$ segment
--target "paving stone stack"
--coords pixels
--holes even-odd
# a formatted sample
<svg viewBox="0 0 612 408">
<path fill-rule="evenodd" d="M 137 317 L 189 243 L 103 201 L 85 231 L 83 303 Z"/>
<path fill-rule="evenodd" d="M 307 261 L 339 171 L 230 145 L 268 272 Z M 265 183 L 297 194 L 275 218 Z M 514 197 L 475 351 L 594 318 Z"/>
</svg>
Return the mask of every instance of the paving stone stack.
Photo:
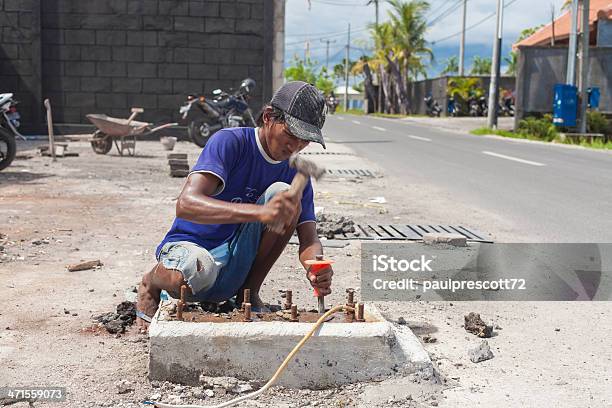
<svg viewBox="0 0 612 408">
<path fill-rule="evenodd" d="M 172 153 L 167 156 L 170 169 L 170 177 L 187 177 L 190 169 L 188 161 L 187 154 L 177 153 Z"/>
</svg>

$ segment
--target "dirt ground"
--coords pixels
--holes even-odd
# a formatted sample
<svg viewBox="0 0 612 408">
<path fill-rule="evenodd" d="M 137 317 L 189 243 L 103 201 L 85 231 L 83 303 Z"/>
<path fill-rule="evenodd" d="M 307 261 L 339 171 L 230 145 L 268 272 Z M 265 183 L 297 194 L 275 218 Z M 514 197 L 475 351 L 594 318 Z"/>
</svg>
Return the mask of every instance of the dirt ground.
<svg viewBox="0 0 612 408">
<path fill-rule="evenodd" d="M 169 177 L 166 153 L 158 142 L 137 142 L 137 157 L 119 157 L 114 150 L 107 156 L 95 155 L 86 142 L 72 142 L 68 148 L 81 156 L 61 158 L 55 163 L 22 145 L 19 158 L 0 177 L 0 296 L 3 300 L 0 315 L 0 386 L 66 386 L 69 399 L 63 403 L 38 403 L 34 406 L 99 407 L 136 407 L 150 397 L 183 403 L 198 401 L 205 405 L 229 399 L 219 390 L 207 394 L 201 389 L 147 381 L 148 340 L 133 329 L 118 337 L 96 328 L 92 317 L 112 310 L 130 294 L 144 272 L 154 266 L 154 249 L 172 223 L 175 201 L 184 179 Z M 420 407 L 533 406 L 593 407 L 612 406 L 612 344 L 609 337 L 612 324 L 609 302 L 572 303 L 482 302 L 445 303 L 440 302 L 381 303 L 379 307 L 391 321 L 404 320 L 423 341 L 438 370 L 440 384 L 401 377 L 321 391 L 276 389 L 244 406 L 279 407 L 317 406 L 334 407 Z M 503 217 L 455 202 L 443 192 L 402 179 L 401 175 L 385 175 L 379 178 L 349 179 L 328 178 L 315 185 L 316 203 L 326 213 L 348 215 L 356 221 L 394 223 L 463 223 L 490 234 L 493 239 L 507 242 L 521 241 L 521 237 Z M 263 299 L 271 303 L 281 304 L 280 290 L 293 289 L 294 302 L 309 308 L 317 305 L 297 259 L 297 246 L 289 245 L 261 290 Z M 359 243 L 354 241 L 346 248 L 325 248 L 326 255 L 335 260 L 334 293 L 326 299 L 328 305 L 343 302 L 345 287 L 359 288 Z M 463 316 L 472 310 L 497 326 L 496 335 L 488 340 L 495 358 L 477 364 L 470 362 L 467 351 L 481 340 L 463 329 Z M 312 156 L 332 169 L 355 165 L 377 169 L 375 165 L 353 155 Z M 104 265 L 96 270 L 68 272 L 65 265 L 99 258 Z M 200 149 L 191 143 L 180 142 L 174 152 L 188 153 L 190 164 L 194 164 Z M 330 145 L 331 151 L 350 152 L 346 146 Z M 369 202 L 375 196 L 385 196 L 385 204 Z"/>
</svg>

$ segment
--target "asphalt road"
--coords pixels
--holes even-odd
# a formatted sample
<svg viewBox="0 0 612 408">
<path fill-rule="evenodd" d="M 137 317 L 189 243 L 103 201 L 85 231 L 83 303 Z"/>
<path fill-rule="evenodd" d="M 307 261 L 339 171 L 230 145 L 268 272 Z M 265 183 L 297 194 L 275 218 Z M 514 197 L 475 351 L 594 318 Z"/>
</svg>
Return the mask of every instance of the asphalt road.
<svg viewBox="0 0 612 408">
<path fill-rule="evenodd" d="M 606 152 L 531 143 L 516 140 L 476 136 L 424 124 L 416 124 L 408 121 L 346 115 L 329 115 L 324 129 L 330 141 L 347 144 L 359 154 L 375 162 L 389 174 L 407 180 L 430 185 L 450 193 L 454 199 L 510 220 L 516 231 L 534 242 L 612 242 L 612 154 Z"/>
</svg>

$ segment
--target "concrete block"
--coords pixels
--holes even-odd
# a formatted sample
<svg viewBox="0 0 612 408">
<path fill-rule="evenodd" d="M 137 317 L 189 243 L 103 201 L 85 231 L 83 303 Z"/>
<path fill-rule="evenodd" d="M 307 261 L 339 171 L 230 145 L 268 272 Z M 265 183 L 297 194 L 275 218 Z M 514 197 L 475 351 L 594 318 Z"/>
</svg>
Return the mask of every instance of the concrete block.
<svg viewBox="0 0 612 408">
<path fill-rule="evenodd" d="M 96 43 L 100 45 L 126 45 L 126 31 L 105 30 L 101 30 L 96 32 Z"/>
<path fill-rule="evenodd" d="M 104 46 L 98 45 L 96 46 L 81 46 L 81 59 L 85 61 L 111 61 L 111 46 Z"/>
<path fill-rule="evenodd" d="M 76 61 L 70 61 L 65 63 L 65 74 L 68 76 L 95 76 L 96 66 L 94 62 Z"/>
<path fill-rule="evenodd" d="M 219 34 L 193 33 L 189 33 L 189 47 L 210 48 L 214 49 L 219 48 Z"/>
<path fill-rule="evenodd" d="M 65 40 L 65 44 L 90 45 L 96 44 L 96 35 L 95 31 L 91 30 L 86 30 L 80 29 L 78 30 L 65 30 L 64 32 Z"/>
<path fill-rule="evenodd" d="M 103 108 L 115 108 L 120 107 L 127 106 L 127 94 L 116 93 L 100 93 L 95 96 L 96 106 Z"/>
<path fill-rule="evenodd" d="M 4 10 L 7 11 L 31 11 L 32 9 L 32 4 L 31 0 L 5 0 L 4 3 Z"/>
<path fill-rule="evenodd" d="M 159 46 L 164 47 L 184 47 L 190 45 L 188 42 L 188 38 L 189 38 L 187 33 L 165 32 L 160 32 L 158 38 L 158 42 Z"/>
<path fill-rule="evenodd" d="M 157 96 L 149 94 L 128 94 L 127 101 L 129 107 L 134 106 L 141 107 L 147 109 L 155 109 L 158 107 L 157 102 Z M 146 93 L 147 91 L 145 88 L 144 90 Z"/>
<path fill-rule="evenodd" d="M 157 46 L 157 32 L 153 31 L 128 31 L 127 34 L 127 45 L 132 46 Z"/>
<path fill-rule="evenodd" d="M 44 59 L 47 60 L 76 61 L 81 61 L 81 47 L 77 45 L 49 45 L 42 48 L 42 54 Z"/>
<path fill-rule="evenodd" d="M 164 79 L 143 79 L 143 91 L 147 93 L 160 94 L 168 94 L 173 92 L 172 82 Z"/>
<path fill-rule="evenodd" d="M 236 24 L 235 33 L 246 33 L 251 34 L 262 35 L 264 31 L 263 20 L 250 19 L 246 21 L 242 21 L 238 24 Z"/>
<path fill-rule="evenodd" d="M 158 11 L 158 0 L 127 0 L 127 14 L 135 14 L 143 16 L 144 15 L 157 15 Z"/>
<path fill-rule="evenodd" d="M 105 77 L 82 77 L 81 80 L 81 91 L 88 92 L 112 92 L 112 83 L 111 78 Z"/>
<path fill-rule="evenodd" d="M 159 0 L 158 9 L 160 15 L 183 16 L 189 15 L 189 2 L 185 0 Z"/>
<path fill-rule="evenodd" d="M 139 93 L 142 91 L 142 80 L 138 78 L 112 78 L 112 86 L 113 92 Z"/>
<path fill-rule="evenodd" d="M 143 78 L 157 78 L 157 64 L 151 63 L 128 63 L 127 68 L 128 73 L 128 77 Z"/>
<path fill-rule="evenodd" d="M 154 47 L 143 47 L 143 58 L 144 62 L 173 62 L 173 52 L 172 48 Z"/>
<path fill-rule="evenodd" d="M 220 4 L 220 16 L 226 18 L 236 18 L 238 17 L 238 13 L 237 9 L 246 6 L 247 8 L 250 6 L 246 5 L 242 5 L 238 6 L 235 2 L 224 2 Z"/>
<path fill-rule="evenodd" d="M 209 65 L 189 64 L 189 79 L 218 79 L 218 70 L 216 65 Z"/>
<path fill-rule="evenodd" d="M 199 17 L 174 17 L 174 29 L 177 31 L 204 32 L 204 20 Z"/>
<path fill-rule="evenodd" d="M 95 98 L 94 94 L 88 93 L 67 92 L 65 95 L 65 105 L 68 107 L 95 107 Z"/>
<path fill-rule="evenodd" d="M 210 64 L 229 64 L 233 63 L 233 50 L 227 49 L 216 49 L 214 50 L 208 50 L 204 55 L 204 62 Z"/>
<path fill-rule="evenodd" d="M 235 20 L 228 18 L 206 18 L 205 27 L 207 33 L 223 33 L 234 32 L 234 28 Z M 246 22 L 241 21 L 239 25 L 246 23 Z"/>
<path fill-rule="evenodd" d="M 184 63 L 196 63 L 198 64 L 203 62 L 204 58 L 204 50 L 197 48 L 176 48 L 174 51 L 174 62 L 179 63 L 183 62 Z"/>
<path fill-rule="evenodd" d="M 149 378 L 155 380 L 196 384 L 200 375 L 215 376 L 231 376 L 246 380 L 265 382 L 270 378 L 287 355 L 313 325 L 307 323 L 277 322 L 223 323 L 203 323 L 170 321 L 165 311 L 169 305 L 169 301 L 163 301 L 150 326 Z M 433 372 L 432 362 L 416 336 L 405 326 L 395 326 L 385 320 L 374 307 L 366 307 L 366 315 L 370 323 L 327 323 L 309 340 L 287 367 L 277 384 L 292 388 L 307 388 L 318 389 L 332 387 L 342 384 L 379 379 L 398 373 Z"/>
<path fill-rule="evenodd" d="M 189 16 L 206 17 L 215 17 L 219 16 L 219 3 L 205 0 L 189 0 Z"/>
<path fill-rule="evenodd" d="M 138 62 L 143 61 L 143 47 L 113 47 L 112 51 L 112 55 L 113 61 Z"/>
<path fill-rule="evenodd" d="M 193 93 L 200 93 L 204 91 L 203 86 L 204 82 L 200 80 L 188 80 L 176 79 L 172 81 L 173 83 L 173 92 L 176 94 L 185 95 Z"/>
<path fill-rule="evenodd" d="M 458 247 L 463 247 L 467 246 L 467 241 L 465 236 L 459 234 L 443 233 L 431 233 L 423 235 L 423 239 L 424 243 L 430 245 L 439 244 L 443 244 L 450 245 Z"/>
<path fill-rule="evenodd" d="M 43 44 L 64 44 L 64 31 L 56 29 L 42 29 L 42 40 Z"/>
<path fill-rule="evenodd" d="M 160 78 L 172 78 L 183 79 L 187 78 L 188 66 L 187 64 L 159 64 L 158 69 L 158 74 Z"/>
<path fill-rule="evenodd" d="M 125 77 L 127 73 L 126 63 L 120 62 L 96 62 L 97 71 L 97 75 L 103 77 Z"/>
<path fill-rule="evenodd" d="M 28 12 L 21 12 L 20 11 L 18 20 L 19 26 L 23 29 L 31 29 L 32 27 L 32 13 Z"/>
<path fill-rule="evenodd" d="M 150 30 L 161 31 L 165 30 L 168 31 L 173 29 L 173 24 L 172 17 L 165 15 L 159 15 L 155 16 L 143 16 L 143 24 L 144 30 Z"/>
</svg>

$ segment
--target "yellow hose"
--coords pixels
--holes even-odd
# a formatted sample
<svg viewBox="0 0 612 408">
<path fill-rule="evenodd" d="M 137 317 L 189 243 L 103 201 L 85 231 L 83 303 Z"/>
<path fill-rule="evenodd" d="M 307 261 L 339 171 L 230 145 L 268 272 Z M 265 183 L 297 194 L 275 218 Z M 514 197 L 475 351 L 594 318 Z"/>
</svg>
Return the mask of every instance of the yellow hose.
<svg viewBox="0 0 612 408">
<path fill-rule="evenodd" d="M 147 402 L 159 408 L 223 408 L 231 406 L 243 401 L 254 398 L 262 394 L 276 382 L 289 363 L 297 353 L 308 340 L 327 319 L 331 315 L 339 311 L 345 310 L 354 311 L 354 308 L 344 305 L 340 305 L 334 307 L 319 317 L 319 318 L 312 328 L 291 351 L 267 383 L 263 387 L 258 390 L 248 394 L 217 405 L 177 405 L 158 402 Z"/>
</svg>

